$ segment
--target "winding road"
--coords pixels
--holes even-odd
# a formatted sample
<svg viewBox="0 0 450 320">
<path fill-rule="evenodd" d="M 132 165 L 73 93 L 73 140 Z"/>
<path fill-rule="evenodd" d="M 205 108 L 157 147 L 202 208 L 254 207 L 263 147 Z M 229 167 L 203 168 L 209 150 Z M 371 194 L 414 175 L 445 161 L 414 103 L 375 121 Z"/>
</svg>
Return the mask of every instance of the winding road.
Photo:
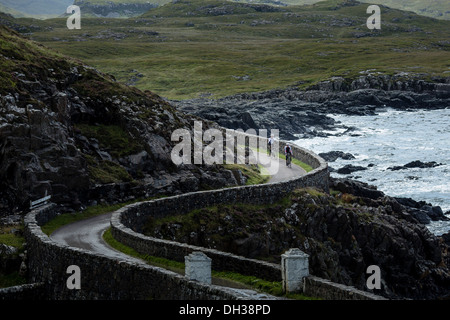
<svg viewBox="0 0 450 320">
<path fill-rule="evenodd" d="M 58 243 L 87 250 L 113 258 L 117 258 L 132 262 L 143 262 L 141 259 L 134 258 L 112 248 L 103 239 L 103 234 L 110 226 L 110 220 L 113 213 L 107 213 L 66 225 L 54 231 L 50 236 L 52 240 Z"/>
<path fill-rule="evenodd" d="M 87 250 L 114 258 L 119 258 L 123 260 L 144 263 L 143 261 L 129 256 L 114 249 L 107 244 L 103 239 L 103 233 L 110 227 L 110 220 L 112 213 L 109 213 L 98 216 L 63 226 L 52 233 L 49 237 L 55 242 L 66 245 Z M 291 168 L 285 166 L 285 160 L 277 158 L 270 157 L 266 154 L 259 153 L 259 161 L 263 167 L 265 167 L 267 172 L 271 177 L 268 183 L 272 183 L 287 180 L 307 173 L 303 168 L 293 164 Z"/>
</svg>

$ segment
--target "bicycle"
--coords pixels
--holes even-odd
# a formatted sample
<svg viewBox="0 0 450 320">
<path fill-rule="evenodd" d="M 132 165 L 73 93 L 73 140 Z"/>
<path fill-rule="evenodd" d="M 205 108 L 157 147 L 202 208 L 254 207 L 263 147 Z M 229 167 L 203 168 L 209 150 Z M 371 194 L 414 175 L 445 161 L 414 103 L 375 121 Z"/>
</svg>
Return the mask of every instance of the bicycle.
<svg viewBox="0 0 450 320">
<path fill-rule="evenodd" d="M 289 168 L 293 167 L 291 166 L 292 160 L 292 155 L 289 153 L 287 153 L 286 156 L 286 166 L 288 166 Z"/>
</svg>

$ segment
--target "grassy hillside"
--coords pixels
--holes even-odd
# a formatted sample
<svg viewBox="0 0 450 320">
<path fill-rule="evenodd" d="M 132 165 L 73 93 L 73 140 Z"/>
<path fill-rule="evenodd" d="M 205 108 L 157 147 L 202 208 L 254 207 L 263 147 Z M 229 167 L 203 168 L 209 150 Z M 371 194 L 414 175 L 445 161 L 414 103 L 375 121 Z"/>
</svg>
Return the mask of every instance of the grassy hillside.
<svg viewBox="0 0 450 320">
<path fill-rule="evenodd" d="M 381 5 L 387 6 L 387 7 L 409 11 L 422 15 L 436 18 L 450 20 L 450 2 L 447 0 L 362 0 L 359 2 Z M 317 3 L 323 0 L 282 0 L 278 1 L 268 0 L 250 0 L 246 1 L 242 0 L 235 0 L 240 2 L 263 3 L 273 4 L 298 5 L 307 5 Z"/>
<path fill-rule="evenodd" d="M 65 13 L 67 7 L 72 4 L 79 5 L 86 16 L 91 13 L 90 6 L 96 6 L 98 7 L 105 6 L 107 11 L 108 10 L 114 11 L 114 8 L 110 9 L 115 5 L 124 4 L 153 4 L 156 6 L 162 5 L 170 2 L 172 0 L 31 0 L 0 0 L 0 11 L 14 15 L 16 17 L 31 17 L 40 19 L 44 19 L 61 16 Z"/>
<path fill-rule="evenodd" d="M 140 18 L 122 19 L 82 19 L 82 30 L 67 30 L 64 18 L 33 22 L 41 27 L 31 37 L 63 53 L 81 59 L 105 72 L 111 73 L 121 82 L 134 85 L 141 89 L 149 89 L 167 98 L 182 99 L 203 96 L 219 97 L 240 92 L 259 91 L 296 85 L 302 88 L 334 76 L 353 78 L 366 71 L 393 74 L 401 72 L 420 73 L 426 78 L 448 74 L 450 65 L 448 58 L 449 50 L 450 22 L 425 17 L 393 9 L 383 9 L 381 30 L 370 30 L 366 28 L 367 5 L 344 1 L 332 0 L 309 6 L 285 7 L 253 6 L 219 0 L 182 0 L 151 10 Z"/>
<path fill-rule="evenodd" d="M 3 5 L 7 11 L 2 12 L 10 13 L 17 17 L 22 15 L 26 16 L 30 16 L 38 18 L 44 18 L 56 16 L 59 16 L 64 13 L 69 5 L 73 4 L 74 0 L 10 0 L 0 0 L 0 9 Z"/>
<path fill-rule="evenodd" d="M 450 20 L 450 1 L 446 0 L 386 0 L 364 0 L 361 2 L 377 4 L 382 4 L 392 8 L 415 12 L 415 13 L 426 16 L 442 19 Z"/>
<path fill-rule="evenodd" d="M 150 3 L 159 6 L 172 2 L 171 0 L 35 0 L 31 1 L 25 0 L 0 0 L 0 11 L 12 14 L 16 17 L 29 16 L 39 18 L 46 18 L 58 16 L 63 14 L 68 5 L 73 4 L 79 5 L 86 8 L 86 14 L 90 13 L 89 6 L 102 6 L 109 7 L 120 4 L 146 4 Z M 450 2 L 446 0 L 363 0 L 360 2 L 382 5 L 397 9 L 414 12 L 418 14 L 436 18 L 450 20 Z M 297 5 L 308 5 L 317 3 L 322 0 L 233 0 L 238 3 L 267 4 L 278 6 Z M 121 12 L 121 14 L 126 16 L 127 12 Z"/>
<path fill-rule="evenodd" d="M 73 3 L 77 5 L 81 3 L 88 3 L 96 5 L 106 5 L 111 3 L 116 4 L 140 4 L 151 3 L 161 5 L 163 5 L 172 1 L 173 0 L 75 0 Z"/>
<path fill-rule="evenodd" d="M 12 15 L 15 17 L 23 17 L 26 15 L 16 10 L 10 8 L 0 3 L 0 12 Z"/>
</svg>

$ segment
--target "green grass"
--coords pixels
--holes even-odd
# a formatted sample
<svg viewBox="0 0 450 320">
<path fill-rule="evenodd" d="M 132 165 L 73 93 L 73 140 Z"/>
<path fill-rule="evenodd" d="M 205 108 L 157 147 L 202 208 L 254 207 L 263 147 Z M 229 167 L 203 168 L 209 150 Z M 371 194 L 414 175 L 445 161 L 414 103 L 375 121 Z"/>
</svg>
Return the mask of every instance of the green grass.
<svg viewBox="0 0 450 320">
<path fill-rule="evenodd" d="M 121 252 L 133 257 L 144 260 L 149 264 L 155 266 L 162 267 L 177 273 L 184 273 L 184 263 L 176 261 L 148 255 L 139 253 L 134 249 L 123 244 L 115 239 L 112 235 L 111 228 L 108 228 L 103 234 L 103 239 L 112 247 Z"/>
<path fill-rule="evenodd" d="M 418 14 L 441 19 L 450 19 L 450 2 L 446 0 L 420 1 L 422 0 L 362 0 L 361 2 L 381 5 L 379 4 L 385 5 L 389 7 L 408 11 L 412 11 Z"/>
<path fill-rule="evenodd" d="M 82 134 L 88 138 L 96 138 L 99 142 L 100 147 L 107 150 L 113 157 L 118 158 L 138 152 L 142 150 L 142 145 L 140 144 L 134 139 L 118 125 L 106 125 L 100 124 L 92 125 L 79 123 L 74 126 L 80 130 Z"/>
<path fill-rule="evenodd" d="M 97 205 L 89 207 L 85 210 L 80 212 L 72 213 L 65 213 L 60 215 L 49 221 L 45 224 L 41 226 L 42 231 L 47 235 L 51 235 L 54 231 L 63 226 L 72 223 L 93 217 L 103 214 L 109 213 L 119 209 L 133 202 L 129 202 L 125 203 L 110 205 Z"/>
<path fill-rule="evenodd" d="M 168 225 L 175 224 L 180 226 L 172 236 L 182 241 L 189 241 L 191 232 L 203 233 L 202 229 L 214 230 L 221 229 L 222 231 L 208 236 L 208 240 L 202 238 L 203 243 L 196 243 L 196 245 L 208 245 L 213 246 L 222 244 L 226 241 L 231 241 L 235 239 L 248 236 L 248 233 L 257 232 L 259 227 L 267 222 L 267 212 L 273 210 L 278 212 L 282 211 L 290 205 L 291 201 L 289 197 L 286 197 L 273 204 L 266 204 L 262 205 L 241 203 L 231 204 L 224 204 L 193 210 L 185 214 L 179 215 L 172 215 L 157 219 L 150 217 L 145 224 L 143 228 L 143 234 L 151 236 L 155 233 L 155 229 L 165 233 Z M 234 232 L 223 232 L 228 228 L 234 229 Z M 230 223 L 227 216 L 232 216 L 234 220 Z M 237 228 L 237 225 L 247 226 L 244 228 Z"/>
<path fill-rule="evenodd" d="M 18 253 L 24 252 L 25 248 L 24 249 L 25 239 L 23 233 L 24 226 L 21 223 L 20 225 L 8 226 L 0 226 L 0 243 L 6 245 L 11 246 L 18 249 Z M 25 284 L 27 280 L 17 272 L 13 272 L 9 274 L 5 274 L 0 269 L 0 288 L 2 288 Z M 18 232 L 12 232 L 14 228 Z"/>
<path fill-rule="evenodd" d="M 281 8 L 284 12 L 258 12 L 236 9 L 235 13 L 218 16 L 205 15 L 203 11 L 204 2 L 194 0 L 190 6 L 184 8 L 181 3 L 169 4 L 151 11 L 140 19 L 114 19 L 84 18 L 82 30 L 67 31 L 64 18 L 32 22 L 44 27 L 33 33 L 32 38 L 58 51 L 78 58 L 102 71 L 113 74 L 119 82 L 127 83 L 136 72 L 143 74 L 134 84 L 138 89 L 149 90 L 171 99 L 195 98 L 204 93 L 211 93 L 213 99 L 236 93 L 260 91 L 295 86 L 305 89 L 314 84 L 334 76 L 341 76 L 350 81 L 366 70 L 391 75 L 403 71 L 428 79 L 434 76 L 443 76 L 450 67 L 448 60 L 449 45 L 444 41 L 450 37 L 450 21 L 443 21 L 394 10 L 386 10 L 382 14 L 382 30 L 370 32 L 365 26 L 367 4 L 333 9 L 338 1 L 328 1 L 315 6 Z M 238 81 L 235 76 L 249 75 L 250 81 Z M 207 0 L 213 5 L 219 6 L 223 1 Z M 116 40 L 110 34 L 123 34 L 122 39 Z M 191 10 L 195 15 L 187 15 Z M 173 11 L 174 6 L 181 10 Z"/>
<path fill-rule="evenodd" d="M 0 227 L 0 243 L 20 249 L 22 249 L 25 241 L 24 237 L 21 235 L 23 231 L 24 226 L 22 225 L 18 225 L 20 226 L 8 226 Z M 11 233 L 12 229 L 17 229 L 19 233 Z"/>
<path fill-rule="evenodd" d="M 27 283 L 27 280 L 23 277 L 17 272 L 14 272 L 10 274 L 4 274 L 0 272 L 0 288 L 4 288 L 21 285 Z"/>
<path fill-rule="evenodd" d="M 97 161 L 92 157 L 85 155 L 88 160 L 88 167 L 90 178 L 94 183 L 105 184 L 125 182 L 129 182 L 134 181 L 132 177 L 123 167 L 116 163 L 112 161 L 105 160 Z"/>
<path fill-rule="evenodd" d="M 0 93 L 8 93 L 13 92 L 16 88 L 18 79 L 13 74 L 13 72 L 19 72 L 25 74 L 29 79 L 33 79 L 38 73 L 42 78 L 46 78 L 50 75 L 49 69 L 58 70 L 67 66 L 68 64 L 61 55 L 48 49 L 21 38 L 18 34 L 7 29 L 4 25 L 0 25 L 0 55 L 3 57 L 0 60 Z"/>
<path fill-rule="evenodd" d="M 253 185 L 266 183 L 270 180 L 270 176 L 267 171 L 263 166 L 259 165 L 257 167 L 249 165 L 239 164 L 225 164 L 223 168 L 234 171 L 235 170 L 240 170 L 247 178 L 246 186 L 247 185 Z"/>
<path fill-rule="evenodd" d="M 309 172 L 313 170 L 313 168 L 309 165 L 297 159 L 292 157 L 292 163 L 296 165 L 301 167 L 302 168 L 307 172 Z M 286 160 L 286 156 L 284 154 L 280 153 L 279 154 L 279 158 L 285 160 Z"/>
</svg>

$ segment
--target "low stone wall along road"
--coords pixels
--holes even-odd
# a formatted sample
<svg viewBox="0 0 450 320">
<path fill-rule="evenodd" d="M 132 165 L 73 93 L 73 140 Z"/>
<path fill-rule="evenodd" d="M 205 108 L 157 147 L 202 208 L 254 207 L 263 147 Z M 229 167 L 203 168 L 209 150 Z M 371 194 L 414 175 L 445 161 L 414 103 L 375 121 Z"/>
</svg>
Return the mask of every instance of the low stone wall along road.
<svg viewBox="0 0 450 320">
<path fill-rule="evenodd" d="M 131 257 L 110 247 L 103 239 L 102 235 L 110 226 L 110 221 L 112 213 L 108 213 L 95 217 L 70 224 L 62 227 L 53 232 L 50 237 L 55 242 L 73 247 L 87 250 L 114 258 L 119 258 L 123 260 L 128 260 L 137 262 L 141 262 L 141 260 Z M 272 176 L 267 183 L 273 183 L 287 180 L 307 174 L 304 169 L 294 164 L 290 168 L 285 165 L 285 160 L 277 158 L 270 157 L 266 154 L 260 153 L 258 155 L 262 163 L 266 164 L 264 166 L 268 168 L 266 172 Z M 279 165 L 274 164 L 275 160 L 279 162 Z M 267 164 L 270 160 L 270 165 Z"/>
<path fill-rule="evenodd" d="M 145 262 L 125 254 L 110 247 L 103 239 L 103 233 L 109 228 L 112 212 L 98 216 L 69 224 L 58 229 L 50 235 L 50 239 L 61 244 L 94 252 L 113 258 L 119 258 L 123 260 L 146 263 Z"/>
<path fill-rule="evenodd" d="M 297 188 L 316 187 L 329 193 L 329 175 L 327 163 L 321 158 L 309 150 L 293 145 L 293 157 L 311 166 L 312 170 L 307 172 L 293 163 L 291 167 L 286 167 L 285 160 L 258 153 L 263 174 L 271 176 L 267 183 L 205 191 L 200 191 L 130 204 L 114 212 L 95 217 L 64 226 L 52 233 L 49 237 L 43 233 L 40 227 L 55 217 L 60 213 L 54 203 L 31 211 L 25 218 L 25 237 L 29 248 L 28 263 L 31 283 L 41 283 L 47 299 L 73 299 L 78 300 L 101 299 L 113 300 L 140 299 L 192 300 L 207 299 L 279 299 L 281 298 L 251 290 L 234 287 L 228 284 L 207 284 L 191 280 L 183 275 L 163 268 L 152 266 L 140 260 L 117 251 L 104 242 L 102 235 L 110 226 L 114 239 L 142 253 L 164 257 L 179 261 L 183 260 L 192 248 L 185 248 L 184 244 L 146 237 L 140 231 L 148 216 L 162 217 L 176 213 L 184 214 L 195 209 L 226 203 L 241 203 L 268 204 L 276 202 Z M 280 265 L 233 255 L 229 253 L 210 251 L 206 255 L 212 259 L 213 270 L 234 270 L 239 273 L 252 275 L 273 281 L 281 281 Z M 72 291 L 67 285 L 68 276 L 67 270 L 75 264 L 81 271 L 81 289 Z M 286 141 L 280 141 L 277 152 L 282 152 Z M 205 251 L 207 248 L 195 248 L 196 251 Z"/>
</svg>

